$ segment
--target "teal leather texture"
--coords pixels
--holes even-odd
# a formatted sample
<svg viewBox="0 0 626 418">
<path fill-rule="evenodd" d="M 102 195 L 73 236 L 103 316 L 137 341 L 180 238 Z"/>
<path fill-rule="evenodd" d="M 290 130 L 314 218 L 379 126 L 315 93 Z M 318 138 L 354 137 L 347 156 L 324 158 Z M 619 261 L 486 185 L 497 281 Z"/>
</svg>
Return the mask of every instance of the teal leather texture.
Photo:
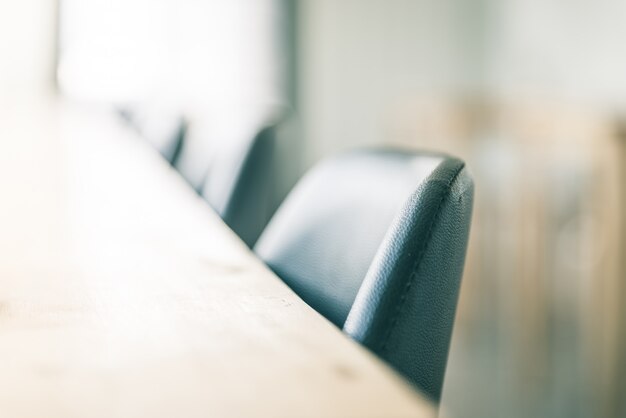
<svg viewBox="0 0 626 418">
<path fill-rule="evenodd" d="M 388 363 L 423 392 L 438 401 L 441 393 L 469 233 L 473 198 L 473 182 L 463 162 L 443 154 L 382 149 L 351 151 L 327 160 L 318 165 L 299 182 L 273 217 L 254 249 L 261 259 L 305 301 L 350 336 Z"/>
<path fill-rule="evenodd" d="M 220 153 L 219 162 L 213 164 L 203 188 L 202 195 L 221 217 L 228 226 L 251 248 L 255 243 L 270 218 L 271 202 L 274 176 L 273 169 L 275 142 L 277 124 L 269 124 L 261 129 L 240 147 L 233 147 Z"/>
</svg>

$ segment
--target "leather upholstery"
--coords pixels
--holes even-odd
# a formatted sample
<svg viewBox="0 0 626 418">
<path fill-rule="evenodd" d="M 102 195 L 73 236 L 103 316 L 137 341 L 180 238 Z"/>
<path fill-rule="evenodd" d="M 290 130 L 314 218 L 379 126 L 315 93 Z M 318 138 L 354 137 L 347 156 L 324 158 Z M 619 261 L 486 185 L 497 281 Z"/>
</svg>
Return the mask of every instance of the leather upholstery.
<svg viewBox="0 0 626 418">
<path fill-rule="evenodd" d="M 202 195 L 205 199 L 231 228 L 250 247 L 254 244 L 270 217 L 273 186 L 273 169 L 275 131 L 283 116 L 283 110 L 273 106 L 253 106 L 234 109 L 226 107 L 220 111 L 206 112 L 214 118 L 204 115 L 187 121 L 162 103 L 152 103 L 120 110 L 121 116 L 169 161 L 196 192 Z"/>
<path fill-rule="evenodd" d="M 374 352 L 435 400 L 440 397 L 468 237 L 473 197 L 473 184 L 462 161 L 441 154 L 423 153 L 416 154 L 390 150 L 366 150 L 352 152 L 327 160 L 315 168 L 299 183 L 276 213 L 255 247 L 257 254 L 297 293 L 308 303 L 354 339 Z"/>
<path fill-rule="evenodd" d="M 203 196 L 222 218 L 225 222 L 248 246 L 252 247 L 270 218 L 271 202 L 273 187 L 273 166 L 276 131 L 276 124 L 270 124 L 263 127 L 255 133 L 244 136 L 242 141 L 234 141 L 222 148 L 219 154 L 219 158 L 215 158 L 209 169 L 202 191 Z"/>
</svg>

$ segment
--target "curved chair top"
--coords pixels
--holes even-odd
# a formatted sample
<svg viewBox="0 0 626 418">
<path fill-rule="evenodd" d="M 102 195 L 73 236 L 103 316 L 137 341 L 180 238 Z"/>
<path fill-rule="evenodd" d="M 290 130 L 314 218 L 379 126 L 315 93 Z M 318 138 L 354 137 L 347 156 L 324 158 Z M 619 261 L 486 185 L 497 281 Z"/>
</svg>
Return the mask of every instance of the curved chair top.
<svg viewBox="0 0 626 418">
<path fill-rule="evenodd" d="M 322 162 L 303 178 L 281 206 L 257 243 L 255 251 L 303 299 L 340 328 L 383 358 L 424 391 L 437 400 L 440 396 L 470 223 L 473 193 L 473 184 L 462 161 L 446 155 L 434 153 L 414 153 L 392 150 L 375 149 L 349 152 Z"/>
</svg>

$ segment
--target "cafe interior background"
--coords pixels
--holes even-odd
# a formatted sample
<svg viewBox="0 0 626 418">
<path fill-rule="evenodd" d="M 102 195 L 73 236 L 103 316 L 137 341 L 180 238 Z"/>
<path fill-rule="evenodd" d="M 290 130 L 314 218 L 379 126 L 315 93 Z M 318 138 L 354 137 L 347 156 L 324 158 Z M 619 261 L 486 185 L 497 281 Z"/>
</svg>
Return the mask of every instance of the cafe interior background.
<svg viewBox="0 0 626 418">
<path fill-rule="evenodd" d="M 320 158 L 344 149 L 381 144 L 442 150 L 466 159 L 476 181 L 476 203 L 468 254 L 440 412 L 445 417 L 626 417 L 626 24 L 626 2 L 618 0 L 437 0 L 21 0 L 0 2 L 0 119 L 10 108 L 35 97 L 59 96 L 83 106 L 108 106 L 112 110 L 149 103 L 183 112 L 190 121 L 220 121 L 256 106 L 272 106 L 285 115 L 280 129 L 274 200 L 277 205 L 302 173 Z M 191 135 L 185 145 L 189 156 L 201 155 L 210 144 L 203 143 L 201 135 Z"/>
</svg>

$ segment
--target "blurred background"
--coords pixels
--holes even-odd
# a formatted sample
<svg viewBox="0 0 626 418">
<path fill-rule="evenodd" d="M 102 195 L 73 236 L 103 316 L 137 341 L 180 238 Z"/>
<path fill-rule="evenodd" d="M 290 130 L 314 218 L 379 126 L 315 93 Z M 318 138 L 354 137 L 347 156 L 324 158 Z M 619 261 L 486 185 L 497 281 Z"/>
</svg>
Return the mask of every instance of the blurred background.
<svg viewBox="0 0 626 418">
<path fill-rule="evenodd" d="M 286 116 L 280 129 L 274 203 L 275 207 L 303 172 L 321 158 L 346 148 L 379 144 L 443 150 L 466 159 L 478 184 L 472 234 L 440 414 L 447 417 L 626 417 L 626 24 L 626 3 L 622 0 L 439 0 L 0 0 L 0 110 L 22 97 L 59 94 L 78 102 L 122 108 L 143 103 L 160 103 L 192 120 L 218 121 L 236 115 L 239 109 L 260 106 L 279 107 Z"/>
</svg>

